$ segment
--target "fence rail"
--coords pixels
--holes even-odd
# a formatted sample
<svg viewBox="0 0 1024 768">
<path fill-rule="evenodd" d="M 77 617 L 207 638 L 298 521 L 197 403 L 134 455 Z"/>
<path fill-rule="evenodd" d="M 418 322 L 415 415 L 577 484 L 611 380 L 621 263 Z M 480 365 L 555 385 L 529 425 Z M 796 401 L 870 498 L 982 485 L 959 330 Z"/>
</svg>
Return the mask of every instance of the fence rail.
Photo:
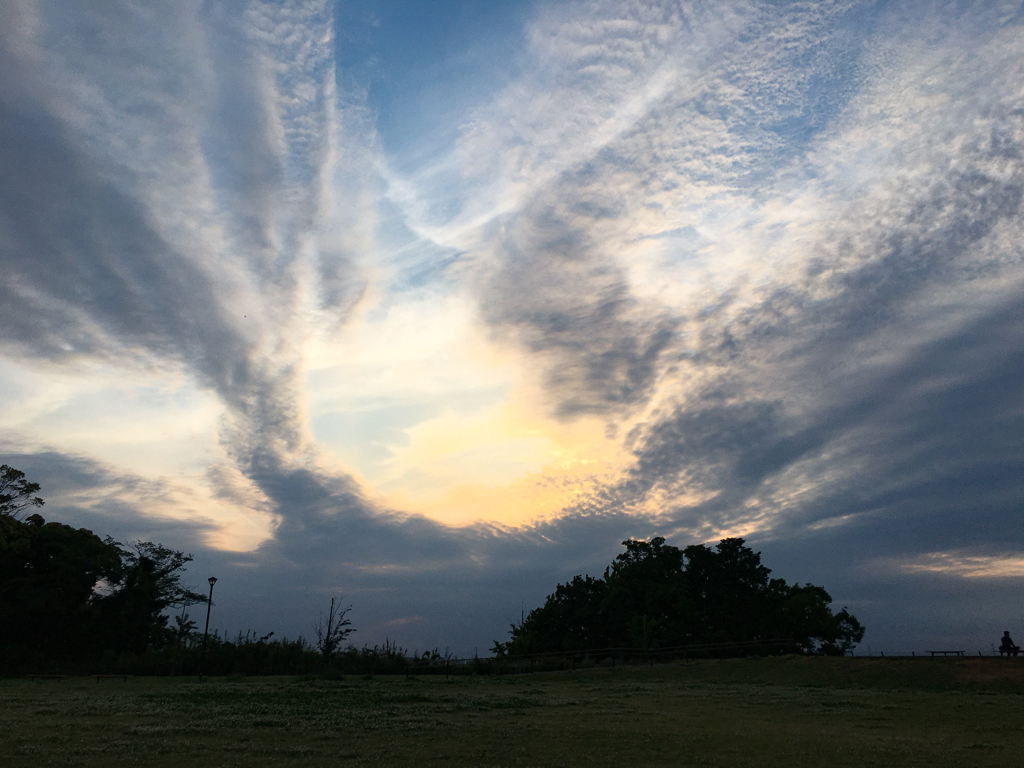
<svg viewBox="0 0 1024 768">
<path fill-rule="evenodd" d="M 472 674 L 517 674 L 593 667 L 642 664 L 652 666 L 656 661 L 663 662 L 680 659 L 684 661 L 713 658 L 724 658 L 758 653 L 762 655 L 797 651 L 797 646 L 790 640 L 775 639 L 769 640 L 698 644 L 658 648 L 613 647 L 469 658 L 446 657 L 423 660 L 410 659 L 405 666 L 405 676 L 420 674 L 431 675 L 442 674 L 446 676 Z"/>
</svg>

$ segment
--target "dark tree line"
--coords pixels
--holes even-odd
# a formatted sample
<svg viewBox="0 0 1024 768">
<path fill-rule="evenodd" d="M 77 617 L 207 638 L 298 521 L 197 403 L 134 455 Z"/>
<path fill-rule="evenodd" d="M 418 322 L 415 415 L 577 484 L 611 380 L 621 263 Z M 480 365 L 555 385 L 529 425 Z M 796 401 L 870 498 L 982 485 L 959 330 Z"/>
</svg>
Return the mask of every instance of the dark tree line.
<svg viewBox="0 0 1024 768">
<path fill-rule="evenodd" d="M 199 668 L 202 635 L 187 614 L 188 606 L 207 603 L 207 597 L 182 585 L 183 570 L 192 556 L 149 542 L 122 543 L 27 512 L 44 505 L 37 484 L 27 482 L 22 472 L 0 465 L 0 660 L 0 674 L 115 671 L 142 674 L 194 674 Z M 630 540 L 600 578 L 579 575 L 556 590 L 511 631 L 511 638 L 493 648 L 500 655 L 586 650 L 611 647 L 656 649 L 691 644 L 783 639 L 791 647 L 807 653 L 843 653 L 863 638 L 864 629 L 845 608 L 833 614 L 830 595 L 821 587 L 769 578 L 770 572 L 741 539 L 724 539 L 713 549 L 702 544 L 679 549 L 656 537 L 649 542 Z M 424 660 L 388 643 L 381 649 L 341 647 L 353 629 L 341 602 L 332 600 L 330 610 L 313 624 L 317 642 L 240 635 L 233 641 L 215 636 L 209 641 L 209 673 L 280 674 L 369 671 L 400 671 Z"/>
<path fill-rule="evenodd" d="M 181 585 L 181 571 L 191 557 L 158 544 L 138 541 L 125 546 L 109 538 L 102 539 L 88 529 L 79 529 L 32 514 L 21 520 L 10 514 L 0 514 L 0 627 L 0 671 L 7 674 L 23 671 L 90 669 L 124 656 L 170 645 L 177 639 L 166 612 L 171 609 L 206 601 L 205 597 Z"/>
<path fill-rule="evenodd" d="M 184 570 L 192 556 L 152 542 L 137 541 L 125 544 L 95 535 L 92 531 L 46 520 L 31 510 L 43 506 L 39 485 L 28 481 L 23 472 L 4 464 L 0 466 L 0 675 L 57 673 L 180 674 L 325 674 L 379 673 L 404 671 L 408 665 L 441 658 L 436 651 L 420 658 L 389 642 L 378 648 L 342 646 L 354 630 L 340 599 L 332 599 L 328 611 L 314 623 L 315 642 L 248 633 L 229 638 L 212 631 L 204 650 L 203 633 L 188 613 L 189 606 L 208 603 L 208 597 L 182 584 Z"/>
<path fill-rule="evenodd" d="M 600 578 L 578 575 L 547 597 L 544 605 L 531 611 L 520 624 L 512 624 L 509 641 L 496 643 L 493 650 L 500 655 L 574 651 L 616 647 L 654 649 L 699 644 L 784 640 L 789 648 L 805 653 L 843 654 L 863 638 L 864 627 L 844 608 L 833 614 L 831 597 L 822 587 L 770 578 L 770 571 L 740 537 L 723 539 L 715 548 L 697 544 L 679 550 L 660 537 L 648 541 L 623 541 L 626 551 L 618 555 Z"/>
</svg>

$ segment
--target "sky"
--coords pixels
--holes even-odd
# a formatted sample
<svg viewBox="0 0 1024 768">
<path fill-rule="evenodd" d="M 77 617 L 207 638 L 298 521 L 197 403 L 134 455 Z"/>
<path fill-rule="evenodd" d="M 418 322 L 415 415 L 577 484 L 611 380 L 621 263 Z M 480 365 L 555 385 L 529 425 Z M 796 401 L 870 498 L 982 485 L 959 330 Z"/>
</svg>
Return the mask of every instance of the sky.
<svg viewBox="0 0 1024 768">
<path fill-rule="evenodd" d="M 989 650 L 1005 629 L 1024 636 L 1024 11 L 1022 2 L 767 2 L 339 0 L 128 2 L 0 0 L 0 459 L 42 485 L 44 516 L 122 540 L 151 540 L 193 554 L 186 582 L 217 576 L 212 626 L 310 637 L 314 618 L 338 594 L 352 607 L 353 642 L 483 654 L 561 581 L 602 572 L 628 538 L 662 536 L 678 547 L 741 535 L 778 578 L 823 586 L 868 627 L 859 651 Z"/>
</svg>

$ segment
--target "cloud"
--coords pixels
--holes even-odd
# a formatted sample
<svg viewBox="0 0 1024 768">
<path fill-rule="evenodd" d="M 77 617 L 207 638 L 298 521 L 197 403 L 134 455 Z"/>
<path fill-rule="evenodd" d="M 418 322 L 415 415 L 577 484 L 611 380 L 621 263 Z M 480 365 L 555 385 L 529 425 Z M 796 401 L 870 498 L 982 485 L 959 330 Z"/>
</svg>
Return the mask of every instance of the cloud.
<svg viewBox="0 0 1024 768">
<path fill-rule="evenodd" d="M 1019 305 L 1021 185 L 1018 47 L 1011 42 L 1017 28 L 994 16 L 969 24 L 972 45 L 946 49 L 926 37 L 943 19 L 926 17 L 920 41 L 882 15 L 871 19 L 879 31 L 854 45 L 848 7 L 825 7 L 805 17 L 759 7 L 739 24 L 756 42 L 737 46 L 724 34 L 714 51 L 722 60 L 701 69 L 697 96 L 668 45 L 656 68 L 667 85 L 631 122 L 629 131 L 607 134 L 598 151 L 580 155 L 600 129 L 579 127 L 576 112 L 552 110 L 553 122 L 570 112 L 576 140 L 563 140 L 567 158 L 514 214 L 500 215 L 481 300 L 488 320 L 536 358 L 562 417 L 595 410 L 637 423 L 631 434 L 636 462 L 621 481 L 596 492 L 580 509 L 643 508 L 646 499 L 663 504 L 675 494 L 691 497 L 678 513 L 694 534 L 746 523 L 770 530 L 777 513 L 759 494 L 777 477 L 817 462 L 818 485 L 837 474 L 835 450 L 864 457 L 885 441 L 888 480 L 897 485 L 936 466 L 906 462 L 906 443 L 926 430 L 936 440 L 1018 419 L 1010 404 L 1019 391 L 1005 366 L 1015 364 L 1021 350 L 1007 334 Z M 682 224 L 704 234 L 692 252 L 641 251 L 637 236 L 654 237 Z M 641 283 L 631 258 L 666 268 L 683 286 L 670 293 Z M 573 54 L 554 61 L 551 82 L 568 77 L 577 102 L 591 92 Z M 587 46 L 587 75 L 619 60 L 618 37 L 595 35 L 606 45 Z M 902 76 L 878 52 L 899 47 L 919 52 L 918 65 Z M 806 110 L 818 121 L 799 133 L 766 129 Z M 819 85 L 840 80 L 843 97 L 824 110 L 815 106 Z M 965 404 L 987 402 L 986 424 L 965 425 Z M 834 47 L 857 64 L 844 76 L 823 53 Z M 545 20 L 533 37 L 561 45 L 561 29 Z M 702 165 L 681 161 L 713 135 L 722 151 L 701 151 Z M 644 38 L 636 19 L 615 27 L 633 43 Z M 509 91 L 538 104 L 558 89 L 526 94 Z M 605 100 L 612 87 L 604 79 L 592 91 Z M 959 362 L 960 345 L 969 345 L 975 360 Z M 730 156 L 733 173 L 709 164 Z M 867 153 L 872 159 L 870 178 L 858 167 Z M 935 461 L 933 452 L 918 449 L 919 462 Z M 996 439 L 994 455 L 1013 448 Z M 691 499 L 710 494 L 714 500 L 696 506 Z M 705 108 L 727 98 L 729 110 Z M 779 498 L 797 489 L 777 488 Z"/>
<path fill-rule="evenodd" d="M 613 413 L 627 406 L 645 401 L 659 372 L 659 357 L 673 338 L 674 323 L 671 317 L 646 316 L 640 303 L 631 296 L 625 277 L 614 262 L 597 253 L 582 231 L 570 229 L 554 211 L 524 212 L 524 221 L 511 224 L 516 233 L 502 244 L 502 268 L 497 272 L 482 299 L 486 319 L 504 336 L 528 349 L 544 365 L 546 385 L 558 401 L 557 413 L 563 417 L 591 413 Z"/>
<path fill-rule="evenodd" d="M 179 7 L 167 15 L 157 36 L 145 5 L 125 4 L 76 11 L 79 34 L 68 34 L 58 51 L 54 44 L 63 10 L 46 4 L 17 4 L 29 38 L 4 41 L 4 103 L 0 237 L 5 255 L 2 316 L 6 348 L 22 356 L 69 364 L 82 359 L 148 367 L 175 364 L 217 393 L 227 411 L 223 437 L 239 460 L 255 463 L 252 452 L 300 453 L 305 439 L 297 384 L 303 340 L 318 327 L 317 308 L 341 318 L 363 288 L 344 252 L 345 244 L 324 189 L 332 184 L 339 144 L 328 6 L 324 3 L 253 4 L 239 17 L 231 6 Z M 307 295 L 319 291 L 319 302 L 308 308 Z"/>
<path fill-rule="evenodd" d="M 952 574 L 969 578 L 995 578 L 1020 577 L 1024 576 L 1024 556 L 1017 554 L 998 556 L 975 556 L 952 552 L 933 552 L 920 557 L 914 562 L 900 564 L 903 570 L 913 573 L 927 573 Z"/>
<path fill-rule="evenodd" d="M 535 67 L 475 113 L 453 162 L 462 162 L 470 194 L 462 213 L 442 227 L 423 227 L 432 237 L 476 243 L 482 307 L 498 338 L 520 345 L 534 356 L 557 403 L 554 411 L 563 418 L 598 412 L 614 419 L 633 413 L 648 400 L 657 382 L 679 357 L 682 324 L 693 309 L 663 291 L 699 293 L 689 287 L 703 274 L 749 268 L 728 253 L 729 242 L 684 264 L 674 254 L 658 253 L 657 243 L 667 232 L 741 226 L 728 221 L 763 197 L 757 190 L 797 157 L 820 126 L 794 137 L 764 128 L 812 111 L 819 122 L 842 107 L 816 109 L 809 81 L 824 91 L 844 72 L 841 62 L 856 55 L 847 37 L 824 31 L 843 24 L 844 9 L 825 4 L 798 18 L 752 4 L 712 8 L 699 5 L 685 9 L 596 2 L 584 13 L 562 7 L 544 12 L 529 32 Z M 480 234 L 477 242 L 463 236 L 472 222 Z M 833 58 L 811 54 L 826 47 Z"/>
<path fill-rule="evenodd" d="M 180 490 L 170 483 L 157 481 L 124 472 L 86 457 L 54 451 L 19 452 L 16 446 L 3 444 L 4 463 L 17 467 L 39 484 L 46 503 L 38 512 L 47 520 L 88 528 L 103 537 L 113 534 L 120 541 L 173 541 L 175 548 L 200 552 L 208 547 L 206 539 L 219 528 L 218 522 L 196 514 L 181 516 Z M 174 509 L 175 515 L 161 514 L 169 508 Z"/>
</svg>

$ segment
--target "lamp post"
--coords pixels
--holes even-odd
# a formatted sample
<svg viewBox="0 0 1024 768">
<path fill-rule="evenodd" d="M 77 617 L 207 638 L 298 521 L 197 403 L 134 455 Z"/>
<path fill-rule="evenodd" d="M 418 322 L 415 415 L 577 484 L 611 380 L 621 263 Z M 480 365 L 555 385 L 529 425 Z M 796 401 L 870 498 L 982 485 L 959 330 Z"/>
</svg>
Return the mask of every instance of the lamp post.
<svg viewBox="0 0 1024 768">
<path fill-rule="evenodd" d="M 214 586 L 218 579 L 214 577 L 210 577 L 208 580 L 210 587 L 210 593 L 208 603 L 208 608 L 205 627 L 201 658 L 200 673 L 200 680 L 202 680 L 205 669 L 205 660 L 210 614 L 212 606 L 212 596 Z"/>
</svg>

